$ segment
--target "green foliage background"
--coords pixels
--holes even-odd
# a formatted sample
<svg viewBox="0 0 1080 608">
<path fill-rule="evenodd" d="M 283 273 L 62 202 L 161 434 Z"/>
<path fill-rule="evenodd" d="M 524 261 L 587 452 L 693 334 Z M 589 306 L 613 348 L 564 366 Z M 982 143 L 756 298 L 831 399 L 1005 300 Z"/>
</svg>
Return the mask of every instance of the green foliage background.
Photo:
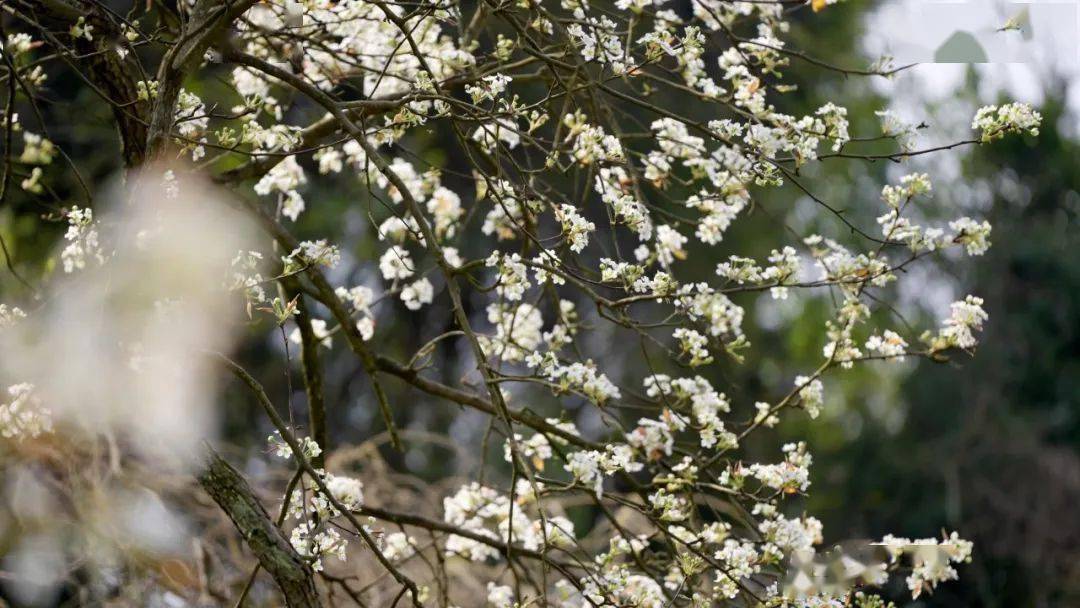
<svg viewBox="0 0 1080 608">
<path fill-rule="evenodd" d="M 985 298 L 990 320 L 975 357 L 942 365 L 919 361 L 898 374 L 870 369 L 835 375 L 827 386 L 832 412 L 815 422 L 781 430 L 793 438 L 807 433 L 816 460 L 807 510 L 823 519 L 830 540 L 877 537 L 886 532 L 920 537 L 940 528 L 956 529 L 976 543 L 974 563 L 960 570 L 961 581 L 942 587 L 935 595 L 912 604 L 932 606 L 1070 606 L 1080 604 L 1080 519 L 1076 516 L 1080 490 L 1080 237 L 1077 222 L 1080 211 L 1080 145 L 1061 131 L 1077 118 L 1065 109 L 1064 80 L 1047 87 L 1042 134 L 1037 138 L 1016 138 L 967 151 L 961 164 L 964 183 L 988 193 L 984 213 L 994 228 L 992 249 L 983 257 L 938 263 L 933 278 L 953 282 L 956 294 L 973 293 Z M 873 111 L 887 105 L 855 81 L 824 72 L 798 70 L 805 86 L 790 101 L 803 113 L 830 99 L 842 99 L 850 110 L 854 133 L 873 132 Z M 841 41 L 858 39 L 864 3 L 850 3 L 813 15 L 796 33 L 800 48 L 814 48 L 818 56 L 839 65 L 849 65 L 855 55 Z M 860 226 L 872 226 L 877 190 L 887 168 L 866 163 L 839 167 L 824 178 L 836 185 L 827 200 L 844 202 Z M 786 335 L 788 352 L 798 357 L 818 355 L 821 346 L 797 330 Z M 935 202 L 942 217 L 948 216 L 957 184 L 935 180 Z M 979 84 L 976 68 L 969 67 L 967 82 L 957 99 L 974 101 Z M 822 320 L 810 304 L 798 317 L 808 331 Z"/>
</svg>

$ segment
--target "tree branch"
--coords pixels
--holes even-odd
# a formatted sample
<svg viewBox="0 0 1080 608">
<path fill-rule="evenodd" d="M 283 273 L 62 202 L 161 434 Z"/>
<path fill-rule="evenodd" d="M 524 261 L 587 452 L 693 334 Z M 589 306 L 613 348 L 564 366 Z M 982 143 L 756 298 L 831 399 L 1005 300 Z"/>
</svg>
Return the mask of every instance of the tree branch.
<svg viewBox="0 0 1080 608">
<path fill-rule="evenodd" d="M 310 568 L 295 551 L 258 500 L 242 475 L 211 448 L 206 445 L 206 467 L 198 476 L 199 483 L 230 518 L 257 558 L 262 568 L 269 573 L 283 593 L 287 605 L 291 607 L 316 607 L 321 606 Z"/>
<path fill-rule="evenodd" d="M 129 52 L 121 56 L 116 47 L 124 38 L 116 24 L 97 3 L 60 0 L 16 0 L 14 4 L 19 10 L 33 16 L 38 27 L 61 31 L 66 30 L 82 16 L 95 31 L 93 40 L 77 39 L 72 43 L 87 78 L 111 107 L 120 141 L 125 165 L 131 167 L 141 164 L 146 159 L 148 126 L 150 115 L 149 103 L 138 99 L 137 80 L 141 72 L 136 53 Z M 57 52 L 62 54 L 70 52 L 65 48 L 56 48 Z M 51 38 L 46 30 L 42 32 L 47 39 Z"/>
</svg>

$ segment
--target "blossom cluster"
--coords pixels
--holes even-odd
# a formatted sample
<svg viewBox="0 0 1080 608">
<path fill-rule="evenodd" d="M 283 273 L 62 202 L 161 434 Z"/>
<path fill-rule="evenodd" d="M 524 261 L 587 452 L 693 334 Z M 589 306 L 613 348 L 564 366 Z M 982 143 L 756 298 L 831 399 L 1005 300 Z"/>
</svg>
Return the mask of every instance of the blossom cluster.
<svg viewBox="0 0 1080 608">
<path fill-rule="evenodd" d="M 50 410 L 44 407 L 41 399 L 35 394 L 35 385 L 24 383 L 7 387 L 7 392 L 12 401 L 5 403 L 0 403 L 0 435 L 6 439 L 14 439 L 19 440 L 36 438 L 42 434 L 51 432 L 53 427 L 52 416 Z"/>
<path fill-rule="evenodd" d="M 1025 103 L 1010 103 L 1000 106 L 991 105 L 982 107 L 978 110 L 972 122 L 971 128 L 981 131 L 981 141 L 987 142 L 999 139 L 1010 133 L 1027 133 L 1033 136 L 1038 136 L 1042 115 Z"/>
</svg>

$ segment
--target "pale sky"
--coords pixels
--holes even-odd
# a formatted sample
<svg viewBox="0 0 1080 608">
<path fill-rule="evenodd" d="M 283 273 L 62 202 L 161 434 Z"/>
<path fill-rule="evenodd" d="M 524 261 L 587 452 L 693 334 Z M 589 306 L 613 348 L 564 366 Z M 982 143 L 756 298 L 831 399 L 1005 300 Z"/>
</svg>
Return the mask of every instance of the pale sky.
<svg viewBox="0 0 1080 608">
<path fill-rule="evenodd" d="M 931 0 L 889 0 L 868 16 L 864 48 L 870 57 L 892 54 L 897 65 L 918 62 L 923 64 L 890 81 L 875 79 L 874 88 L 894 99 L 894 109 L 903 115 L 913 107 L 948 100 L 962 83 L 968 64 L 933 63 L 935 51 L 958 31 L 968 33 L 986 53 L 989 63 L 975 64 L 981 79 L 979 93 L 980 103 L 993 103 L 1002 93 L 1012 100 L 1041 105 L 1044 90 L 1061 86 L 1067 93 L 1068 105 L 1076 117 L 1080 112 L 1080 0 L 1061 0 L 1023 3 L 1001 0 L 968 0 L 944 2 Z M 1018 16 L 1022 31 L 999 31 L 1009 19 Z M 1080 137 L 1075 119 L 1061 126 L 1074 137 Z"/>
</svg>

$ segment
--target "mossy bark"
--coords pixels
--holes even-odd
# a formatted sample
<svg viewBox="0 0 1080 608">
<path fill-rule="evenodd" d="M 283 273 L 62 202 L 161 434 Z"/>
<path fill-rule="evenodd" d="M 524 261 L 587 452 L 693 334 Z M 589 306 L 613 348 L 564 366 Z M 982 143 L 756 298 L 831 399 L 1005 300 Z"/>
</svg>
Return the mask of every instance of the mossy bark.
<svg viewBox="0 0 1080 608">
<path fill-rule="evenodd" d="M 277 583 L 289 607 L 314 607 L 321 606 L 310 568 L 292 547 L 282 532 L 275 524 L 240 473 L 210 448 L 206 449 L 205 469 L 198 476 L 198 480 L 205 490 L 230 518 L 264 569 Z"/>
</svg>

